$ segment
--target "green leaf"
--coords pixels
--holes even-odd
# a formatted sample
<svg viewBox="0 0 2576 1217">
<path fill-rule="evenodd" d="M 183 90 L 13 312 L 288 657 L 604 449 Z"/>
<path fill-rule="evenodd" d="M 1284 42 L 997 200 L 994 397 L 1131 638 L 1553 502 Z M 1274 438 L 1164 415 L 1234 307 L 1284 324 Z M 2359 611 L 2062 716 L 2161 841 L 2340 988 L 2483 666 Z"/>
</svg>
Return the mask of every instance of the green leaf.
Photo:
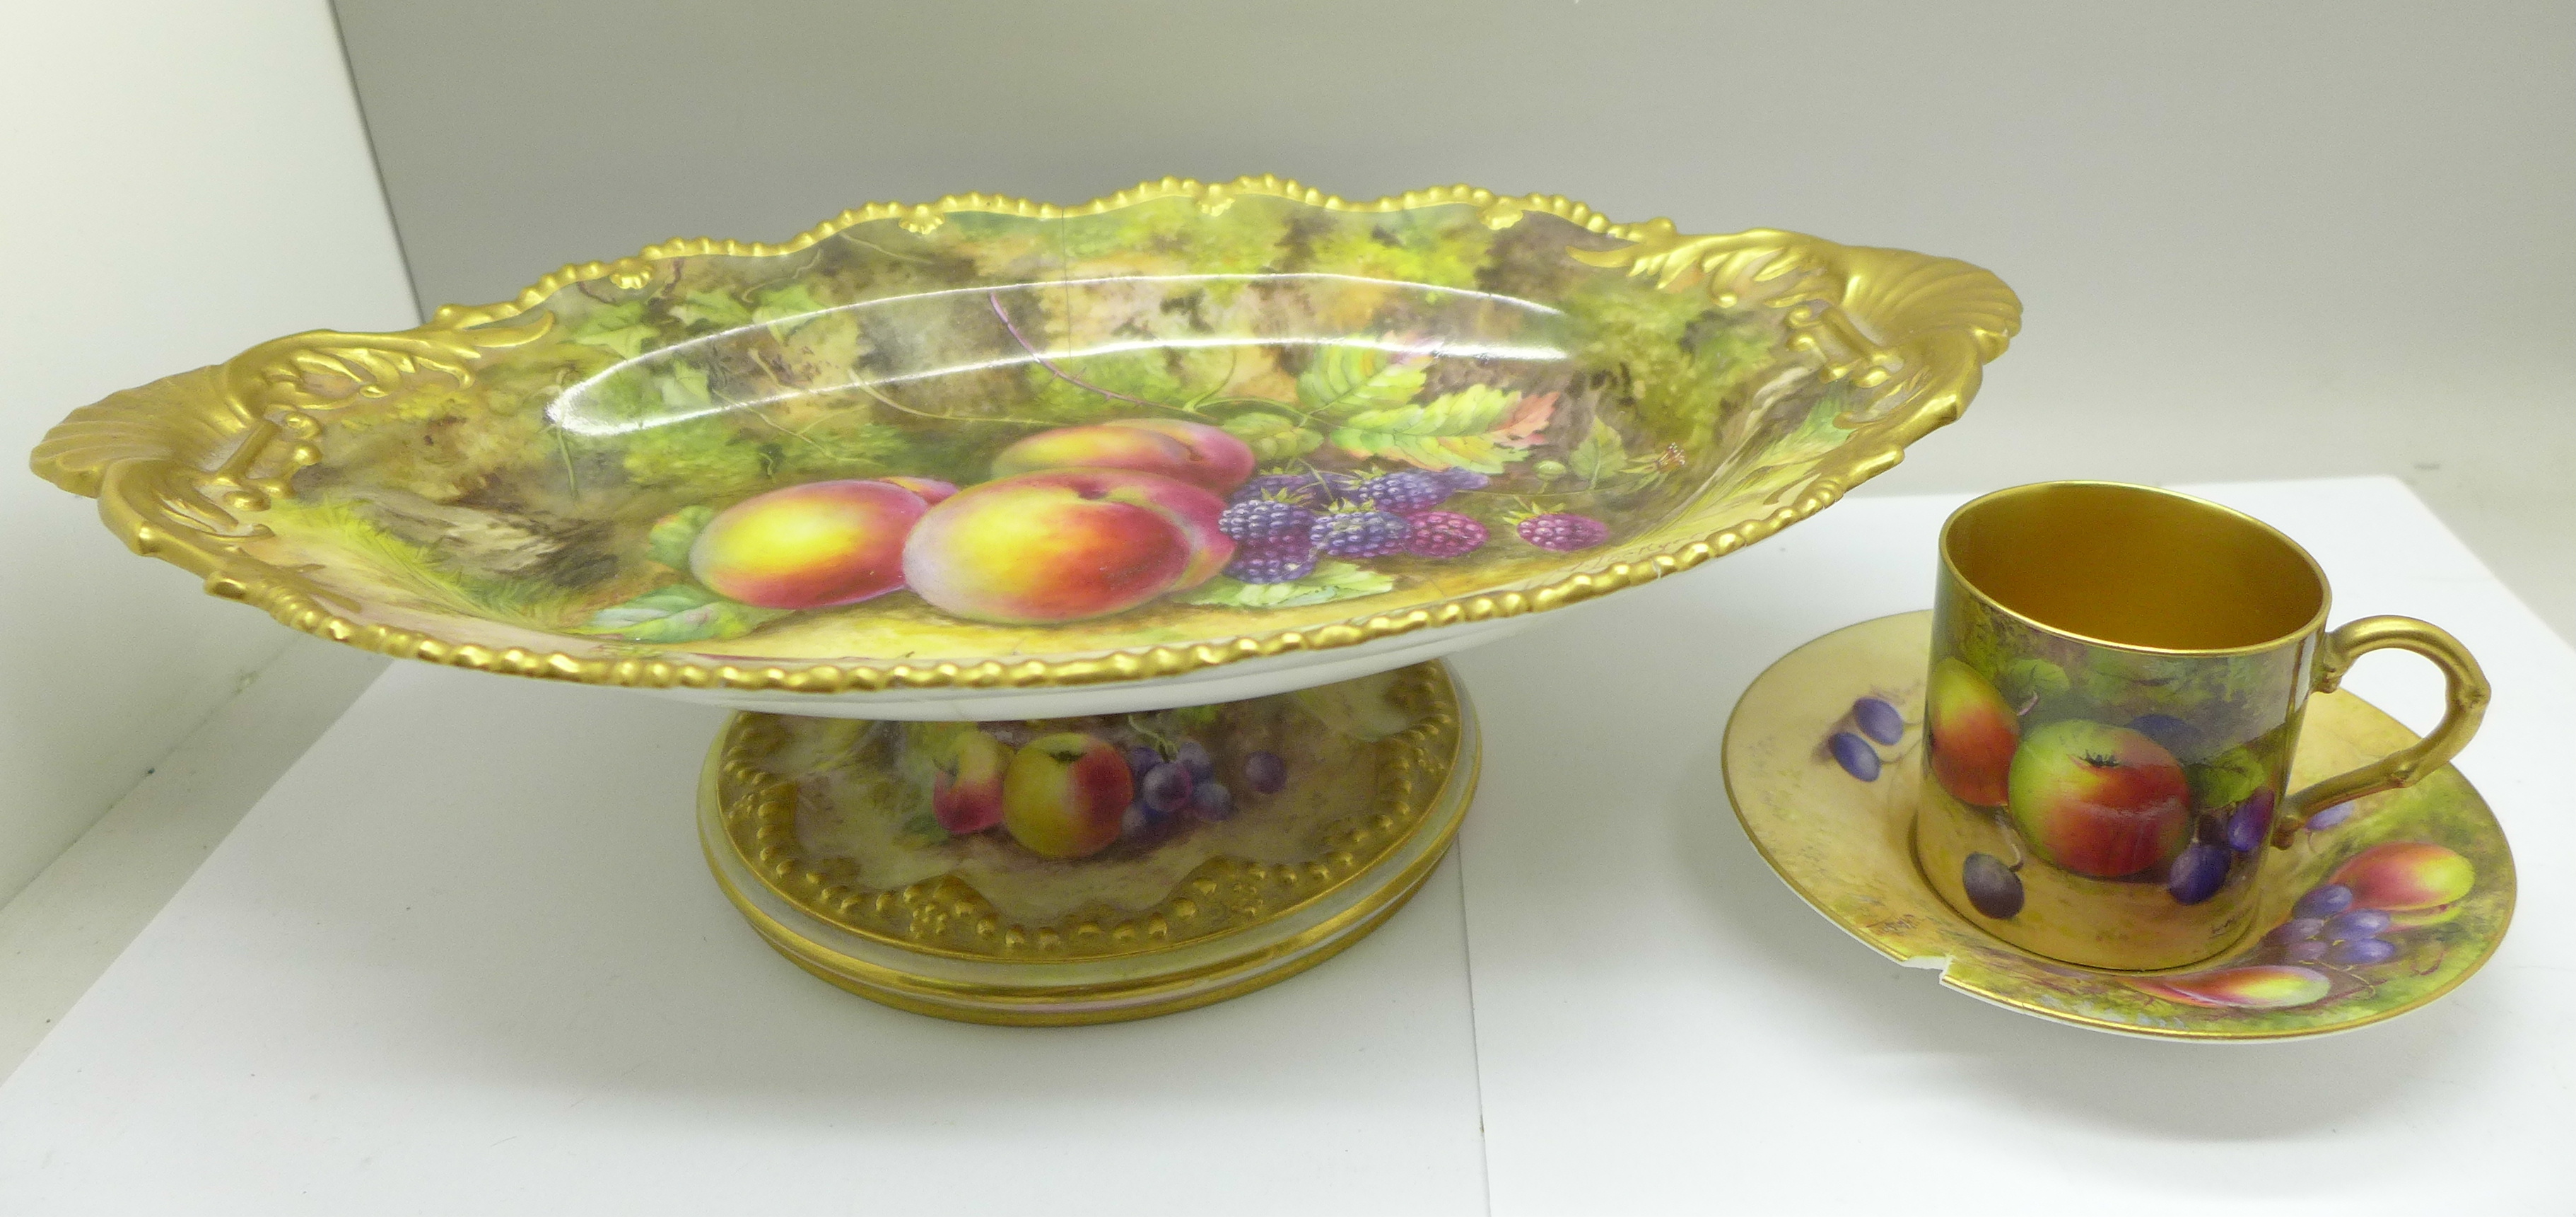
<svg viewBox="0 0 2576 1217">
<path fill-rule="evenodd" d="M 816 319 L 813 315 L 823 313 L 832 307 L 816 299 L 805 282 L 797 281 L 756 293 L 757 306 L 750 311 L 750 321 L 770 324 L 773 333 L 781 337 L 804 324 Z M 777 324 L 790 320 L 797 321 L 795 325 Z"/>
<path fill-rule="evenodd" d="M 1552 414 L 1555 396 L 1523 397 L 1484 385 L 1473 385 L 1425 404 L 1359 412 L 1331 431 L 1330 441 L 1353 456 L 1390 458 L 1431 470 L 1463 468 L 1486 474 L 1501 473 L 1505 464 L 1524 460 Z"/>
<path fill-rule="evenodd" d="M 2071 682 L 2062 668 L 2045 660 L 2025 658 L 2010 663 L 1998 675 L 1998 690 L 2015 708 L 2066 693 L 2071 690 Z"/>
<path fill-rule="evenodd" d="M 647 345 L 659 345 L 659 332 L 642 321 L 644 302 L 637 301 L 595 310 L 567 335 L 568 341 L 607 349 L 627 359 L 637 358 Z"/>
<path fill-rule="evenodd" d="M 1315 449 L 1323 443 L 1323 436 L 1286 416 L 1266 411 L 1249 411 L 1224 420 L 1220 427 L 1246 443 L 1264 464 L 1293 459 Z"/>
<path fill-rule="evenodd" d="M 686 324 L 705 324 L 725 328 L 739 327 L 752 322 L 751 309 L 727 293 L 701 291 L 691 293 L 684 301 L 669 308 L 670 315 Z"/>
<path fill-rule="evenodd" d="M 1272 584 L 1247 584 L 1221 575 L 1181 599 L 1184 603 L 1252 608 L 1279 608 L 1303 606 L 1383 593 L 1392 590 L 1395 582 L 1390 576 L 1342 561 L 1325 561 L 1304 579 Z"/>
<path fill-rule="evenodd" d="M 657 521 L 649 531 L 647 539 L 647 555 L 653 562 L 684 571 L 689 565 L 689 552 L 697 537 L 716 514 L 712 508 L 699 505 L 684 508 Z"/>
<path fill-rule="evenodd" d="M 1567 462 L 1573 474 L 1584 480 L 1587 486 L 1597 486 L 1603 478 L 1617 475 L 1627 468 L 1627 455 L 1620 437 L 1614 428 L 1596 417 L 1589 433 L 1568 455 Z"/>
<path fill-rule="evenodd" d="M 1310 411 L 1330 418 L 1400 407 L 1422 390 L 1425 377 L 1424 362 L 1416 358 L 1389 362 L 1385 352 L 1373 347 L 1352 345 L 1322 346 L 1297 382 L 1299 398 Z"/>
<path fill-rule="evenodd" d="M 787 613 L 783 610 L 763 609 L 731 601 L 693 583 L 674 584 L 596 613 L 578 632 L 650 643 L 680 643 L 737 638 Z"/>
<path fill-rule="evenodd" d="M 2186 773 L 2195 807 L 2213 809 L 2233 806 L 2250 797 L 2263 786 L 2268 774 L 2261 760 L 2244 747 L 2239 746 L 2217 756 L 2205 764 L 2186 766 Z"/>
</svg>

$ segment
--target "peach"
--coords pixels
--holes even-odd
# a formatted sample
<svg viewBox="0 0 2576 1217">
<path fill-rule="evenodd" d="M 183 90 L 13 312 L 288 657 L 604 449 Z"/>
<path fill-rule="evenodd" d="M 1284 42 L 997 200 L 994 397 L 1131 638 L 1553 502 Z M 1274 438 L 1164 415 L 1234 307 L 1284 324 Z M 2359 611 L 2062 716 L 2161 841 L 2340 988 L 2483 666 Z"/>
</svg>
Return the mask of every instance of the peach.
<svg viewBox="0 0 2576 1217">
<path fill-rule="evenodd" d="M 1971 805 L 1993 807 L 2007 803 L 2007 775 L 2020 735 L 2020 720 L 1993 685 L 1961 660 L 1945 657 L 1934 666 L 1928 682 L 1925 725 L 1928 765 L 1935 780 L 1956 798 Z"/>
<path fill-rule="evenodd" d="M 1233 555 L 1233 543 L 1217 527 L 1225 502 L 1203 489 L 1153 474 L 1113 469 L 1060 469 L 1020 475 L 971 487 L 925 512 L 904 548 L 903 573 L 910 586 L 932 605 L 961 618 L 1008 624 L 1052 624 L 1124 611 L 1166 592 L 1191 588 L 1221 570 Z"/>
<path fill-rule="evenodd" d="M 2332 988 L 2328 976 L 2311 969 L 2292 965 L 2250 965 L 2174 976 L 2129 978 L 2126 983 L 2141 991 L 2179 1003 L 2212 1008 L 2279 1009 L 2305 1005 L 2326 997 Z"/>
<path fill-rule="evenodd" d="M 904 475 L 884 477 L 880 480 L 913 492 L 929 504 L 934 505 L 955 494 L 958 488 L 954 484 L 936 479 Z"/>
<path fill-rule="evenodd" d="M 858 602 L 903 587 L 902 555 L 908 534 L 928 507 L 914 491 L 880 481 L 843 480 L 808 483 L 767 492 L 742 501 L 715 515 L 691 545 L 688 569 L 701 584 L 727 598 L 756 607 L 795 610 Z"/>
<path fill-rule="evenodd" d="M 1049 858 L 1072 859 L 1096 853 L 1119 838 L 1122 817 L 1134 794 L 1128 761 L 1120 749 L 1101 739 L 1075 731 L 1035 738 L 1017 751 L 1003 778 L 1003 825 L 1013 838 L 1030 851 Z"/>
<path fill-rule="evenodd" d="M 1006 447 L 994 460 L 991 473 L 998 479 L 1041 470 L 1076 468 L 1124 469 L 1166 476 L 1221 495 L 1240 485 L 1253 468 L 1250 448 L 1220 429 L 1193 423 L 1152 420 L 1123 420 L 1117 422 L 1051 429 L 1028 436 Z"/>
<path fill-rule="evenodd" d="M 951 834 L 962 835 L 984 830 L 1002 822 L 1004 811 L 1004 777 L 1013 756 L 1012 750 L 983 730 L 969 730 L 957 739 L 951 756 L 945 758 L 933 780 L 933 812 L 939 823 Z"/>
<path fill-rule="evenodd" d="M 2475 882 L 2475 868 L 2464 856 L 2444 847 L 2424 842 L 2393 842 L 2372 846 L 2343 863 L 2328 881 L 2349 888 L 2353 894 L 2350 908 L 2409 912 L 2453 904 L 2468 894 Z"/>
<path fill-rule="evenodd" d="M 1226 495 L 1251 477 L 1256 465 L 1256 456 L 1243 440 L 1217 426 L 1175 419 L 1132 419 L 1113 422 L 1106 425 L 1146 429 L 1177 439 L 1189 449 L 1195 475 L 1180 478 Z"/>
</svg>

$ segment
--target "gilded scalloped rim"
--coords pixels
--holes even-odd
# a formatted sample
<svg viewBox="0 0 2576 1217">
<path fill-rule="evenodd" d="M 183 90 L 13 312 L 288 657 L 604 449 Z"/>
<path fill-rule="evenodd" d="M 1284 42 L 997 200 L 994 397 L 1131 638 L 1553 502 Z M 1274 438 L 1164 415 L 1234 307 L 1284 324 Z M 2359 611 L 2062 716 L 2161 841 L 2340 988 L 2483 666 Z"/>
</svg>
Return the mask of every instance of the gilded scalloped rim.
<svg viewBox="0 0 2576 1217">
<path fill-rule="evenodd" d="M 1982 364 L 2001 355 L 2020 326 L 2019 299 L 1994 275 L 1964 263 L 1902 251 L 1843 246 L 1801 234 L 1759 229 L 1722 236 L 1680 235 L 1667 219 L 1622 225 L 1563 195 L 1510 196 L 1459 184 L 1352 202 L 1273 175 L 1214 184 L 1169 177 L 1071 207 L 971 192 L 924 204 L 878 203 L 850 210 L 781 244 L 678 238 L 623 259 L 565 265 L 505 303 L 441 307 L 426 326 L 396 334 L 313 332 L 261 343 L 222 365 L 174 375 L 74 412 L 34 450 L 33 470 L 65 489 L 99 498 L 103 520 L 139 554 L 158 556 L 204 577 L 208 593 L 257 605 L 288 626 L 375 652 L 485 671 L 604 685 L 832 694 L 900 689 L 1062 687 L 1169 677 L 1245 660 L 1353 646 L 1418 630 L 1553 610 L 1688 569 L 1757 541 L 1836 502 L 1853 487 L 1899 463 L 1906 444 L 1957 418 L 1979 386 Z M 796 252 L 854 225 L 887 219 L 925 233 L 958 211 L 1050 218 L 1092 215 L 1165 198 L 1190 197 L 1212 215 L 1244 196 L 1279 198 L 1337 211 L 1374 212 L 1469 204 L 1497 229 L 1538 211 L 1633 245 L 1582 259 L 1655 277 L 1669 291 L 1702 284 L 1722 303 L 1733 304 L 1735 282 L 1779 283 L 1794 347 L 1816 358 L 1825 375 L 1875 387 L 1901 369 L 1914 388 L 1901 408 L 1865 424 L 1816 468 L 1795 497 L 1766 514 L 1531 589 L 1477 595 L 1315 627 L 1190 644 L 1003 663 L 734 665 L 488 647 L 341 617 L 322 603 L 339 597 L 302 576 L 243 556 L 240 544 L 267 534 L 235 517 L 287 495 L 286 474 L 320 458 L 310 441 L 320 427 L 307 412 L 422 374 L 469 380 L 477 351 L 535 340 L 546 324 L 478 331 L 522 314 L 564 288 L 596 280 L 641 287 L 659 259 L 706 255 L 773 256 Z M 350 382 L 336 398 L 308 391 L 315 373 Z"/>
</svg>

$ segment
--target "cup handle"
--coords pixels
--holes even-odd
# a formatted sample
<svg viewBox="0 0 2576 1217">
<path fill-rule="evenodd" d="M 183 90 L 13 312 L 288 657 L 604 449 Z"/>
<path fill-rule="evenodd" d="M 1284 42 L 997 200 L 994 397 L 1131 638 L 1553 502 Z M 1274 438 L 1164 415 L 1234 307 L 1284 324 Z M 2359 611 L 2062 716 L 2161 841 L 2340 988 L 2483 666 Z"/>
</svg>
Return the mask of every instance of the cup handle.
<svg viewBox="0 0 2576 1217">
<path fill-rule="evenodd" d="M 2272 831 L 2275 848 L 2289 845 L 2296 830 L 2319 810 L 2371 794 L 2409 786 L 2453 759 L 2478 729 L 2492 691 L 2477 661 L 2457 639 L 2438 627 L 2416 619 L 2399 616 L 2375 616 L 2350 621 L 2323 638 L 2316 661 L 2315 691 L 2333 692 L 2357 656 L 2387 647 L 2420 653 L 2442 669 L 2447 681 L 2446 711 L 2440 722 L 2418 742 L 2372 763 L 2314 783 L 2289 797 Z"/>
</svg>

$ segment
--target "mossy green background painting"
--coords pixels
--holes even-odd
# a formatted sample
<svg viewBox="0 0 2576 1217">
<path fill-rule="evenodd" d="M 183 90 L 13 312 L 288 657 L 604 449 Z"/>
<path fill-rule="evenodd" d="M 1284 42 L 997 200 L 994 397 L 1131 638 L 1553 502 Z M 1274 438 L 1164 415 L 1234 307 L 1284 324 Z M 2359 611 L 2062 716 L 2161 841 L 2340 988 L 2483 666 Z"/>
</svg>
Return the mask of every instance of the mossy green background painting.
<svg viewBox="0 0 2576 1217">
<path fill-rule="evenodd" d="M 1300 628 L 1542 583 L 1621 557 L 1687 509 L 1726 502 L 1750 518 L 1798 487 L 1888 396 L 1827 377 L 1789 343 L 1780 308 L 1673 288 L 1570 257 L 1623 243 L 1543 213 L 1495 228 L 1477 206 L 1445 205 L 1366 214 L 1248 195 L 1215 210 L 1172 197 L 1067 219 L 956 211 L 935 225 L 861 222 L 790 255 L 661 258 L 632 287 L 597 278 L 560 291 L 511 325 L 550 320 L 539 340 L 497 350 L 462 383 L 431 378 L 321 415 L 320 456 L 262 516 L 261 558 L 307 567 L 398 628 L 479 619 L 474 643 L 793 660 L 974 658 L 1090 652 Z M 902 492 L 818 490 L 794 502 L 747 504 L 789 487 L 863 483 Z"/>
<path fill-rule="evenodd" d="M 2179 1038 L 2256 1039 L 2331 1033 L 2414 1010 L 2462 983 L 2494 952 L 2511 918 L 2517 884 L 2511 852 L 2490 810 L 2457 770 L 2446 767 L 2415 785 L 2328 809 L 2250 872 L 2245 931 L 2217 958 L 2153 975 L 2095 969 L 2040 957 L 1996 938 L 1979 918 L 1942 899 L 1915 864 L 1912 841 L 1918 807 L 1938 789 L 1921 762 L 1931 612 L 1865 621 L 1809 643 L 1759 677 L 1738 707 L 1725 744 L 1728 793 L 1751 839 L 1790 885 L 1828 918 L 1897 961 L 1944 960 L 1943 982 L 2012 1009 L 2097 1028 Z M 2348 693 L 2311 696 L 2287 780 L 2296 786 L 2354 767 L 2414 742 L 2407 728 Z"/>
</svg>

